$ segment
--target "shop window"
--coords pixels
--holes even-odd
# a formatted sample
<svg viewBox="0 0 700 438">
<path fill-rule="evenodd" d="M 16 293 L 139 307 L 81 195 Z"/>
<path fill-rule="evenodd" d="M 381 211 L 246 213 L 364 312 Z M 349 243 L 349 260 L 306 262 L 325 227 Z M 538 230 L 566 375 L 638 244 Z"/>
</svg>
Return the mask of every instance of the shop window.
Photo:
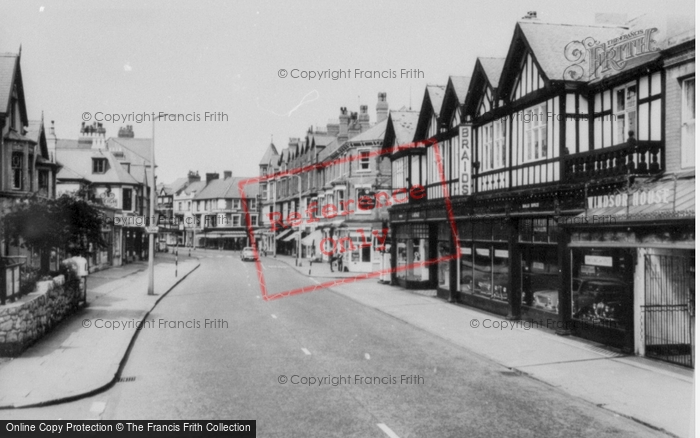
<svg viewBox="0 0 700 438">
<path fill-rule="evenodd" d="M 427 224 L 415 224 L 400 226 L 397 230 L 397 277 L 403 279 L 410 281 L 427 281 L 429 278 L 429 269 L 427 265 L 421 265 L 421 263 L 427 261 L 429 252 L 428 241 L 429 228 Z"/>
<path fill-rule="evenodd" d="M 519 241 L 525 243 L 530 243 L 534 242 L 541 243 L 557 243 L 558 239 L 558 226 L 556 221 L 552 218 L 528 218 L 519 221 Z"/>
<path fill-rule="evenodd" d="M 12 188 L 18 190 L 23 190 L 23 168 L 24 154 L 20 152 L 13 152 L 11 166 L 12 164 L 12 181 L 13 185 Z"/>
<path fill-rule="evenodd" d="M 632 131 L 634 136 L 636 136 L 637 92 L 636 82 L 615 89 L 613 106 L 614 110 L 615 136 L 615 144 L 620 144 L 627 141 L 629 131 Z"/>
<path fill-rule="evenodd" d="M 681 154 L 681 168 L 695 167 L 695 78 L 683 80 L 682 86 L 681 133 L 681 143 L 682 147 Z"/>
<path fill-rule="evenodd" d="M 451 247 L 452 235 L 450 225 L 444 222 L 439 224 L 438 233 L 438 256 L 440 259 L 449 257 L 452 253 L 450 249 Z M 450 260 L 446 260 L 438 262 L 438 287 L 445 290 L 450 290 Z"/>
<path fill-rule="evenodd" d="M 556 314 L 559 310 L 559 277 L 558 254 L 556 246 L 529 245 L 522 248 L 522 259 L 521 263 L 522 269 L 522 304 L 528 306 Z"/>
<path fill-rule="evenodd" d="M 572 298 L 572 318 L 601 326 L 623 330 L 630 329 L 632 306 L 632 300 L 631 289 L 633 265 L 632 258 L 625 249 L 574 249 L 572 253 L 572 283 L 571 288 Z"/>
<path fill-rule="evenodd" d="M 508 234 L 507 222 L 498 221 L 494 222 L 486 221 L 485 222 L 465 223 L 459 223 L 460 252 L 459 271 L 458 278 L 459 282 L 458 289 L 461 293 L 473 294 L 495 300 L 507 302 L 509 275 L 509 255 L 508 246 L 506 242 Z"/>
</svg>

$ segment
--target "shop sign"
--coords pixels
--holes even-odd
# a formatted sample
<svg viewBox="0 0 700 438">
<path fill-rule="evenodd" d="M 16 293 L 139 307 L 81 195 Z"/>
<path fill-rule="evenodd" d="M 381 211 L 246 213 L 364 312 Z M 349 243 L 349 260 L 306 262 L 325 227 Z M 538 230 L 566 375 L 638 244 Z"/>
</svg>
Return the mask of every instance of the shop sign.
<svg viewBox="0 0 700 438">
<path fill-rule="evenodd" d="M 588 209 L 596 208 L 619 207 L 632 207 L 657 204 L 667 204 L 671 202 L 670 189 L 666 188 L 662 189 L 638 191 L 631 193 L 619 193 L 611 195 L 596 196 L 588 197 Z"/>
<path fill-rule="evenodd" d="M 490 256 L 490 251 L 489 249 L 485 249 L 477 248 L 476 250 L 476 254 L 482 256 Z"/>
<path fill-rule="evenodd" d="M 459 165 L 459 178 L 462 195 L 471 195 L 471 180 L 472 176 L 471 172 L 472 166 L 471 149 L 472 151 L 471 130 L 471 124 L 464 124 L 459 126 L 459 154 L 460 158 Z"/>
<path fill-rule="evenodd" d="M 496 249 L 494 252 L 494 256 L 500 258 L 508 258 L 508 250 L 502 250 Z"/>
<path fill-rule="evenodd" d="M 461 254 L 467 255 L 471 255 L 472 253 L 472 248 L 470 247 L 461 247 L 461 251 L 460 249 Z"/>
<path fill-rule="evenodd" d="M 604 256 L 600 256 L 586 255 L 584 262 L 586 265 L 606 267 L 613 267 L 613 262 L 612 257 Z"/>
<path fill-rule="evenodd" d="M 410 218 L 413 219 L 421 218 L 423 216 L 421 211 L 410 212 Z"/>
</svg>

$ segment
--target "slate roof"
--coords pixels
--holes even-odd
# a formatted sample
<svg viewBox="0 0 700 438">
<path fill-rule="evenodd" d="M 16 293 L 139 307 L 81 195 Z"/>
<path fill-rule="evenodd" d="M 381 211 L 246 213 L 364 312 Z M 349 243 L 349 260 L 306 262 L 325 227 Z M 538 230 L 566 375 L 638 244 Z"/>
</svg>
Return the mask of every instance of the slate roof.
<svg viewBox="0 0 700 438">
<path fill-rule="evenodd" d="M 0 53 L 0 114 L 6 114 L 9 108 L 13 84 L 14 84 L 16 77 L 18 62 L 18 55 L 11 53 Z M 23 115 L 26 121 L 26 114 Z"/>
<path fill-rule="evenodd" d="M 173 182 L 164 186 L 166 194 L 171 195 L 177 193 L 184 188 L 187 184 L 189 180 L 187 177 L 183 177 L 177 179 Z"/>
<path fill-rule="evenodd" d="M 108 149 L 119 148 L 124 152 L 125 161 L 129 161 L 130 163 L 141 164 L 150 163 L 152 139 L 146 138 L 109 137 L 106 141 Z"/>
<path fill-rule="evenodd" d="M 391 111 L 388 120 L 390 120 L 396 139 L 400 145 L 402 145 L 413 142 L 414 137 L 420 112 L 416 111 Z"/>
<path fill-rule="evenodd" d="M 206 181 L 196 181 L 190 184 L 182 190 L 182 194 L 183 193 L 187 195 L 201 191 L 206 185 Z"/>
<path fill-rule="evenodd" d="M 265 153 L 260 161 L 259 165 L 266 165 L 270 163 L 275 161 L 274 158 L 279 156 L 279 154 L 274 144 L 270 143 Z"/>
<path fill-rule="evenodd" d="M 138 181 L 124 169 L 117 159 L 110 152 L 103 150 L 81 149 L 63 149 L 57 151 L 57 160 L 63 167 L 57 175 L 57 179 L 75 179 L 76 174 L 85 179 L 94 183 L 127 184 L 138 184 Z M 97 157 L 106 158 L 108 162 L 108 166 L 107 171 L 103 174 L 92 174 L 92 159 Z"/>
<path fill-rule="evenodd" d="M 198 200 L 209 199 L 236 198 L 241 198 L 238 184 L 242 181 L 250 179 L 250 177 L 231 177 L 224 179 L 218 179 L 210 181 L 200 192 L 195 195 L 194 199 Z M 247 198 L 254 198 L 258 193 L 258 184 L 247 184 L 244 190 Z"/>
<path fill-rule="evenodd" d="M 460 105 L 464 104 L 467 94 L 471 77 L 469 76 L 450 76 L 450 80 L 452 83 L 455 93 L 457 96 Z"/>
<path fill-rule="evenodd" d="M 370 142 L 377 141 L 382 141 L 384 137 L 386 129 L 387 123 L 387 119 L 383 120 L 383 121 L 376 124 L 365 131 L 355 136 L 348 140 L 348 143 Z"/>
<path fill-rule="evenodd" d="M 567 58 L 566 47 L 574 41 L 582 41 L 589 37 L 602 42 L 607 41 L 620 35 L 626 31 L 624 27 L 618 26 L 558 24 L 535 21 L 520 21 L 516 26 L 516 33 L 520 29 L 532 51 L 536 60 L 546 77 L 551 80 L 563 80 L 565 70 L 575 62 Z M 588 70 L 585 67 L 580 81 L 589 81 Z M 507 60 L 513 57 L 519 58 L 519 53 L 509 53 Z"/>
<path fill-rule="evenodd" d="M 440 85 L 427 85 L 426 90 L 428 94 L 433 111 L 438 116 L 441 108 L 444 97 L 446 86 Z"/>
<path fill-rule="evenodd" d="M 500 80 L 501 73 L 502 73 L 505 61 L 505 58 L 501 58 L 479 57 L 478 59 L 480 62 L 483 69 L 492 88 L 497 87 Z"/>
</svg>

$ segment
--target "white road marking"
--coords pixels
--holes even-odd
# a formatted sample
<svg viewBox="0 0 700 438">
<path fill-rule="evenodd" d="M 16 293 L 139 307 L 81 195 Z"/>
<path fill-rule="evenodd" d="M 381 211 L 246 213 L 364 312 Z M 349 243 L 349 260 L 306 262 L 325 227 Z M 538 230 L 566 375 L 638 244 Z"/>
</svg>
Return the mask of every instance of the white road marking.
<svg viewBox="0 0 700 438">
<path fill-rule="evenodd" d="M 106 402 L 93 402 L 89 411 L 97 414 L 100 414 L 104 412 L 106 406 Z"/>
<path fill-rule="evenodd" d="M 274 314 L 271 315 L 273 319 L 277 319 L 277 316 Z"/>
<path fill-rule="evenodd" d="M 391 438 L 400 438 L 397 434 L 392 431 L 389 427 L 382 423 L 377 424 L 377 425 L 385 434 Z"/>
<path fill-rule="evenodd" d="M 307 355 L 311 355 L 310 351 L 308 349 L 304 348 L 302 348 L 302 351 Z"/>
</svg>

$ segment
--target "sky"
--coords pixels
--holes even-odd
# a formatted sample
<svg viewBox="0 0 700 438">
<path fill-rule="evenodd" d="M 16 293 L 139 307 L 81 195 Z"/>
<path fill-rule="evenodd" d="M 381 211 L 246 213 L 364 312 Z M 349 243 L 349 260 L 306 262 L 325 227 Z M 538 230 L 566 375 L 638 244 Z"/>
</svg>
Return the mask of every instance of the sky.
<svg viewBox="0 0 700 438">
<path fill-rule="evenodd" d="M 0 52 L 17 52 L 22 47 L 21 65 L 29 119 L 39 119 L 43 111 L 46 128 L 54 120 L 58 138 L 76 139 L 86 112 L 90 122 L 101 119 L 109 136 L 117 136 L 120 125 L 133 125 L 136 137 L 152 137 L 152 122 L 110 122 L 110 114 L 133 115 L 158 112 L 188 116 L 192 121 L 156 121 L 155 145 L 158 181 L 168 183 L 186 175 L 189 169 L 203 174 L 231 170 L 235 176 L 257 176 L 258 163 L 272 139 L 279 151 L 287 145 L 290 137 L 303 137 L 310 126 L 323 127 L 344 108 L 357 113 L 360 105 L 368 105 L 372 123 L 376 118 L 377 93 L 386 92 L 390 109 L 419 108 L 426 84 L 446 85 L 449 75 L 470 76 L 477 56 L 505 57 L 517 20 L 533 10 L 543 22 L 593 23 L 595 12 L 628 14 L 629 19 L 645 13 L 670 12 L 695 15 L 694 1 L 603 0 L 573 1 L 552 0 L 514 1 L 388 1 L 384 0 L 340 2 L 316 1 L 69 1 L 0 1 Z M 348 71 L 351 77 L 314 79 L 290 78 L 304 71 Z M 355 70 L 387 72 L 388 78 L 355 77 Z M 401 69 L 421 71 L 413 77 L 400 78 Z M 203 120 L 207 112 L 226 114 L 210 121 Z M 279 77 L 281 68 L 288 72 L 285 78 Z"/>
</svg>

